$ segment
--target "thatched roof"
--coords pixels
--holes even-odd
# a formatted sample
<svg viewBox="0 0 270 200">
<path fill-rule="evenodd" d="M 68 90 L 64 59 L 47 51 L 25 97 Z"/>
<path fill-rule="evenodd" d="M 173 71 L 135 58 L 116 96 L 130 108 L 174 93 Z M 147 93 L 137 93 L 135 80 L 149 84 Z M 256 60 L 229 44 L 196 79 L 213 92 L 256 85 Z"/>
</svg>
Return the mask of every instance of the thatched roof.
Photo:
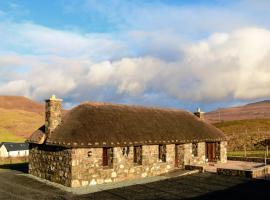
<svg viewBox="0 0 270 200">
<path fill-rule="evenodd" d="M 138 106 L 119 105 L 103 103 L 84 103 L 72 109 L 64 116 L 63 121 L 45 141 L 46 144 L 68 147 L 89 147 L 122 146 L 129 146 L 149 144 L 159 144 L 182 143 L 204 141 L 220 141 L 225 139 L 223 133 L 218 129 L 195 116 L 191 113 L 180 110 L 153 108 Z M 40 137 L 40 133 L 44 134 L 44 129 L 42 127 L 28 139 L 28 142 L 37 143 L 35 138 Z"/>
</svg>

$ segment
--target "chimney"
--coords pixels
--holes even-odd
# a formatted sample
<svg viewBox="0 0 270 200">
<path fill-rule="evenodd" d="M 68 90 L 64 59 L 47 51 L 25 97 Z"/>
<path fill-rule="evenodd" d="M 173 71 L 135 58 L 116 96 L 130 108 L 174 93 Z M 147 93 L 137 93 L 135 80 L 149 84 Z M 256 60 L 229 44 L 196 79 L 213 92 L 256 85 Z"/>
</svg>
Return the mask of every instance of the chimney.
<svg viewBox="0 0 270 200">
<path fill-rule="evenodd" d="M 55 95 L 51 95 L 50 99 L 45 100 L 45 132 L 48 137 L 61 122 L 62 120 L 62 99 L 57 99 Z"/>
<path fill-rule="evenodd" d="M 202 112 L 200 108 L 199 109 L 198 107 L 196 112 L 194 112 L 194 116 L 195 115 L 199 118 L 203 120 L 204 120 L 204 112 Z"/>
</svg>

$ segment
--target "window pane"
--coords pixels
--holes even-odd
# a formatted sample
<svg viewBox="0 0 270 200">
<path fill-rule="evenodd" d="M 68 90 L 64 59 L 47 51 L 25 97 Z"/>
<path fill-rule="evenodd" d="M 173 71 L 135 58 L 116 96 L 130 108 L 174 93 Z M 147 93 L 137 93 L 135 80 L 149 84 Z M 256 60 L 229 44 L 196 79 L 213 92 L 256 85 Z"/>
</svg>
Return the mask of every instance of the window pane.
<svg viewBox="0 0 270 200">
<path fill-rule="evenodd" d="M 159 145 L 159 160 L 163 162 L 166 162 L 166 145 Z"/>
</svg>

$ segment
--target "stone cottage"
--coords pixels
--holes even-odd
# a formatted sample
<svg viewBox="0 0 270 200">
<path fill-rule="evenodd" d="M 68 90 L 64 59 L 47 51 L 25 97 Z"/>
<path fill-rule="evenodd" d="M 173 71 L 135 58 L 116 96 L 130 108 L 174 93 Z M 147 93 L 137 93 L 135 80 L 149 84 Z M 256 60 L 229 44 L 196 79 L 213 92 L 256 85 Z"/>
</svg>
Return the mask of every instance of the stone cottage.
<svg viewBox="0 0 270 200">
<path fill-rule="evenodd" d="M 38 177 L 42 178 L 71 187 L 76 187 L 122 181 L 124 180 L 158 175 L 179 168 L 183 168 L 187 165 L 205 164 L 208 162 L 226 162 L 227 157 L 226 152 L 226 142 L 223 133 L 213 126 L 199 118 L 203 115 L 193 114 L 185 111 L 173 109 L 153 108 L 138 106 L 120 105 L 105 103 L 83 103 L 69 111 L 62 118 L 62 100 L 56 99 L 54 95 L 50 99 L 46 100 L 46 112 L 45 125 L 40 128 L 32 134 L 28 140 L 30 149 L 29 158 L 29 173 Z"/>
</svg>

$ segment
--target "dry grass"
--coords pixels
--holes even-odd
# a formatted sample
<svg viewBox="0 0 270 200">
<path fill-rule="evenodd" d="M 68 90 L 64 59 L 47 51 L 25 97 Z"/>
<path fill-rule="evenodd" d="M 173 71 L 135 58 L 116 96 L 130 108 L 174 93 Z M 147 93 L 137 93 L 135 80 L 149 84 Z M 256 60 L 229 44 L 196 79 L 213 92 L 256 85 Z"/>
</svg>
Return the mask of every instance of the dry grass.
<svg viewBox="0 0 270 200">
<path fill-rule="evenodd" d="M 22 142 L 26 140 L 22 137 L 17 136 L 2 128 L 0 128 L 0 142 Z"/>
<path fill-rule="evenodd" d="M 215 126 L 223 131 L 228 139 L 228 146 L 230 151 L 242 150 L 245 148 L 248 150 L 256 150 L 264 148 L 260 145 L 258 145 L 258 143 L 266 138 L 270 138 L 270 119 L 252 119 L 250 120 L 244 120 L 230 121 L 218 123 L 214 124 Z"/>
<path fill-rule="evenodd" d="M 44 117 L 41 115 L 36 113 L 19 110 L 11 110 L 0 108 L 0 141 L 5 141 L 16 142 L 21 141 L 28 137 L 29 136 L 44 123 Z"/>
<path fill-rule="evenodd" d="M 257 157 L 264 158 L 265 156 L 265 151 L 263 150 L 255 150 L 253 151 L 247 151 L 246 153 L 246 157 Z M 234 151 L 232 152 L 228 152 L 228 156 L 236 156 L 245 157 L 245 152 L 243 151 Z M 269 153 L 267 157 L 270 158 L 270 154 Z"/>
</svg>

